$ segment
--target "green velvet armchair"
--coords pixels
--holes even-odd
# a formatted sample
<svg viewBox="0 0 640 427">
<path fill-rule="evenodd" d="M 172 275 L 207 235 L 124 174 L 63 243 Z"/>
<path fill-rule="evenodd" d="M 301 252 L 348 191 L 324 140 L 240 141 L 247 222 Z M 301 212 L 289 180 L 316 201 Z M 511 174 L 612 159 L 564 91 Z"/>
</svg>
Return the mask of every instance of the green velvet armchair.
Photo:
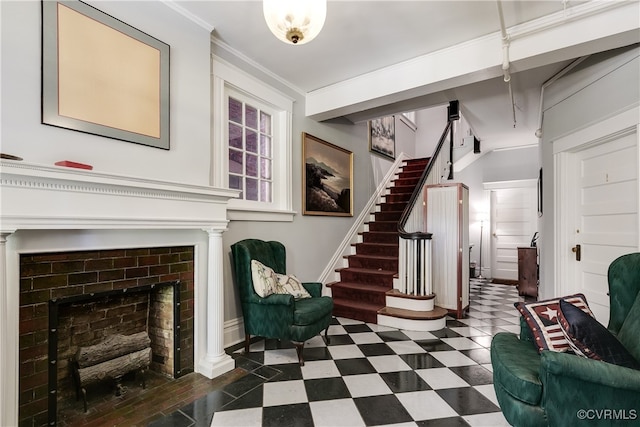
<svg viewBox="0 0 640 427">
<path fill-rule="evenodd" d="M 280 274 L 286 274 L 286 248 L 279 242 L 254 239 L 246 239 L 232 245 L 231 249 L 235 281 L 238 290 L 244 319 L 245 339 L 245 352 L 249 352 L 251 335 L 267 338 L 273 338 L 290 341 L 295 345 L 300 365 L 304 365 L 303 349 L 305 341 L 325 330 L 325 339 L 328 343 L 328 328 L 332 320 L 333 302 L 331 297 L 321 295 L 323 284 L 315 282 L 301 283 L 312 297 L 297 300 L 290 294 L 273 294 L 263 298 L 255 292 L 252 279 L 251 260 L 256 260 Z"/>
<path fill-rule="evenodd" d="M 574 355 L 546 350 L 539 353 L 533 343 L 533 337 L 525 321 L 521 318 L 521 334 L 519 339 L 515 334 L 499 333 L 494 336 L 491 346 L 491 357 L 496 395 L 503 414 L 509 423 L 515 426 L 637 425 L 640 421 L 640 371 L 630 368 Z M 607 327 L 615 336 L 636 361 L 640 361 L 640 252 L 621 256 L 612 262 L 608 271 L 610 302 L 610 319 Z"/>
</svg>

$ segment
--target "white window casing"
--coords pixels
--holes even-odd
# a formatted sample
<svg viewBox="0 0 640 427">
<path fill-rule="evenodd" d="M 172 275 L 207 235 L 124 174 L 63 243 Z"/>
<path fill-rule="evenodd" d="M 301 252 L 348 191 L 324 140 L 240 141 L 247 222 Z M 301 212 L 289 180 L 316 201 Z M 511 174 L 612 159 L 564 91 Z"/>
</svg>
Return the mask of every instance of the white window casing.
<svg viewBox="0 0 640 427">
<path fill-rule="evenodd" d="M 229 188 L 228 105 L 228 96 L 234 95 L 262 108 L 272 114 L 273 135 L 272 140 L 272 177 L 272 202 L 268 203 L 237 199 L 230 200 L 228 210 L 229 220 L 274 221 L 292 221 L 295 214 L 293 210 L 292 183 L 292 121 L 293 99 L 285 95 L 216 56 L 212 56 L 212 151 L 211 184 L 216 187 Z"/>
</svg>

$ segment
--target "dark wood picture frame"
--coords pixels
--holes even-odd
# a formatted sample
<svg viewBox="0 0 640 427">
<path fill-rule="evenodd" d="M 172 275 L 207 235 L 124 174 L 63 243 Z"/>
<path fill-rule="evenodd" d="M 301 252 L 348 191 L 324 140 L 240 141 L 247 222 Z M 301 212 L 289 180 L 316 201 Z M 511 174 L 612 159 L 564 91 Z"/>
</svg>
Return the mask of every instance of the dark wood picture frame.
<svg viewBox="0 0 640 427">
<path fill-rule="evenodd" d="M 377 154 L 395 161 L 395 116 L 383 117 L 368 121 L 369 147 L 370 151 Z"/>
<path fill-rule="evenodd" d="M 303 171 L 302 202 L 304 215 L 347 216 L 353 216 L 353 153 L 307 133 L 302 134 Z"/>
</svg>

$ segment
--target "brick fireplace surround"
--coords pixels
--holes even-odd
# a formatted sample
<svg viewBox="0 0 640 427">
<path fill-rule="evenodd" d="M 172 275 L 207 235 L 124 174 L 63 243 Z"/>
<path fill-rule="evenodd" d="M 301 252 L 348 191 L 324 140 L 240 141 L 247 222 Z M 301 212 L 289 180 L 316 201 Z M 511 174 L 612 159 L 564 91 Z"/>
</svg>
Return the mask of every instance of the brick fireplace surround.
<svg viewBox="0 0 640 427">
<path fill-rule="evenodd" d="M 35 390 L 22 395 L 19 391 L 28 389 L 21 381 L 19 374 L 21 360 L 19 335 L 21 318 L 26 316 L 25 310 L 20 311 L 20 259 L 42 254 L 101 251 L 109 254 L 132 253 L 142 248 L 150 254 L 172 248 L 190 247 L 193 254 L 192 290 L 193 294 L 193 369 L 211 379 L 234 368 L 233 360 L 224 352 L 223 316 L 223 255 L 222 234 L 227 228 L 227 202 L 238 195 L 236 191 L 211 187 L 119 176 L 97 172 L 1 160 L 0 165 L 0 335 L 0 426 L 18 426 L 20 406 L 27 398 L 46 409 L 47 398 L 41 399 Z"/>
</svg>

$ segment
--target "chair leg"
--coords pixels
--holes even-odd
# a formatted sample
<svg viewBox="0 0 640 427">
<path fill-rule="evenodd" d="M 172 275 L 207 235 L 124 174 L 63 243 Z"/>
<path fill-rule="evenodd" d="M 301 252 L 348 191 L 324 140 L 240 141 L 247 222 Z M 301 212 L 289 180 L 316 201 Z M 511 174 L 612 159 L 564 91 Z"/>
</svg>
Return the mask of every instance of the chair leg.
<svg viewBox="0 0 640 427">
<path fill-rule="evenodd" d="M 300 366 L 304 366 L 304 361 L 303 352 L 304 342 L 298 343 L 299 342 L 294 342 L 296 349 Z"/>
<path fill-rule="evenodd" d="M 325 340 L 326 344 L 330 344 L 330 340 L 328 336 L 328 332 L 329 326 L 327 326 L 327 328 L 325 330 Z"/>
<path fill-rule="evenodd" d="M 245 354 L 248 354 L 250 351 L 250 334 L 246 333 L 245 336 L 245 344 L 244 351 L 245 349 Z"/>
</svg>

